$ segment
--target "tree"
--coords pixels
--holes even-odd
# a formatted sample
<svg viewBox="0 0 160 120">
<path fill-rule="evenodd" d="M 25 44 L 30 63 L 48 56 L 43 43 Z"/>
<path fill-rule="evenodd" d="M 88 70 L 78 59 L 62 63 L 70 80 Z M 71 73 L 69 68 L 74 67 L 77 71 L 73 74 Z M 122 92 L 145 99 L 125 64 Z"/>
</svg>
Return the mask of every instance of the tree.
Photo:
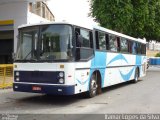
<svg viewBox="0 0 160 120">
<path fill-rule="evenodd" d="M 146 22 L 148 19 L 149 10 L 148 9 L 148 0 L 132 0 L 131 3 L 132 1 L 133 9 L 133 14 L 132 12 L 133 17 L 133 21 L 130 26 L 132 27 L 131 31 L 131 35 L 137 38 L 138 37 L 142 38 L 145 37 L 145 28 L 144 30 L 146 23 Z"/>
<path fill-rule="evenodd" d="M 153 38 L 158 41 L 160 41 L 160 0 L 157 0 L 156 4 L 155 13 L 155 25 L 154 30 L 155 28 L 154 33 L 154 37 Z"/>
<path fill-rule="evenodd" d="M 155 28 L 156 24 L 155 26 L 155 21 L 156 13 L 155 15 L 156 7 L 156 1 L 158 0 L 149 0 L 148 3 L 148 12 L 147 19 L 145 25 L 144 32 L 145 30 L 145 35 L 144 36 L 149 39 L 154 39 L 155 33 Z"/>
<path fill-rule="evenodd" d="M 154 39 L 158 41 L 159 39 L 160 41 L 160 0 L 91 0 L 91 11 L 90 16 L 91 16 L 96 19 L 94 20 L 100 23 L 100 25 L 106 28 L 110 29 L 135 37 L 144 38 L 144 37 L 148 40 Z"/>
<path fill-rule="evenodd" d="M 90 15 L 95 18 L 95 20 L 99 22 L 101 26 L 120 32 L 124 33 L 128 31 L 130 24 L 132 21 L 132 9 L 131 0 L 91 0 L 91 13 Z"/>
</svg>

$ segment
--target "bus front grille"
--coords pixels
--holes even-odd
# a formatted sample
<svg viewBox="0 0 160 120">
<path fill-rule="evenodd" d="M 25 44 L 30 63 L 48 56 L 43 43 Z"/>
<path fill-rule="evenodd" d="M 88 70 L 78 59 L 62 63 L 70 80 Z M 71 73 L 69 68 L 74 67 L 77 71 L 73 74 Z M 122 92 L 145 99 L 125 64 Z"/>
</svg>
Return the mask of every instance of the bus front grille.
<svg viewBox="0 0 160 120">
<path fill-rule="evenodd" d="M 55 72 L 50 71 L 15 71 L 14 74 L 14 80 L 17 82 L 23 82 L 38 83 L 45 83 L 54 84 L 58 84 L 58 82 L 60 78 L 59 73 L 63 71 L 53 71 Z M 18 72 L 18 74 L 16 73 Z"/>
</svg>

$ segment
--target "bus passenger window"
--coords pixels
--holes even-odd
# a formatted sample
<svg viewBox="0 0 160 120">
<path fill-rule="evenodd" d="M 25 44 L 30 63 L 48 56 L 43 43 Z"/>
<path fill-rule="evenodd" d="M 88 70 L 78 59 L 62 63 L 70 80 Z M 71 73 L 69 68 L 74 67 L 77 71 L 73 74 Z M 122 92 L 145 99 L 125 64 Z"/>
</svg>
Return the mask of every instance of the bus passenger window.
<svg viewBox="0 0 160 120">
<path fill-rule="evenodd" d="M 102 50 L 106 50 L 106 46 L 105 33 L 99 32 L 98 33 L 98 38 L 99 44 L 98 42 L 99 46 L 99 49 Z"/>
<path fill-rule="evenodd" d="M 132 53 L 135 54 L 137 53 L 137 49 L 136 51 L 137 47 L 136 42 L 133 42 L 132 47 Z"/>
<path fill-rule="evenodd" d="M 83 40 L 81 44 L 83 45 L 80 47 L 89 47 L 90 49 L 90 35 L 89 31 L 82 29 L 80 29 L 80 35 L 82 36 Z"/>
<path fill-rule="evenodd" d="M 121 38 L 121 52 L 127 53 L 128 51 L 128 43 L 127 39 L 123 38 Z"/>
<path fill-rule="evenodd" d="M 110 46 L 110 50 L 114 52 L 117 52 L 118 43 L 117 42 L 117 37 L 113 35 L 110 35 L 109 39 L 110 38 L 109 42 Z"/>
<path fill-rule="evenodd" d="M 91 46 L 91 42 L 90 44 L 91 41 L 90 40 L 92 39 L 92 35 L 91 37 L 92 33 L 87 30 L 83 29 L 77 28 L 75 29 L 76 39 L 76 46 L 79 47 L 89 47 L 90 49 Z M 93 42 L 92 43 L 93 45 Z"/>
<path fill-rule="evenodd" d="M 137 52 L 138 54 L 142 54 L 141 47 L 141 43 L 137 43 Z"/>
<path fill-rule="evenodd" d="M 76 47 L 77 45 L 76 52 L 76 59 L 77 61 L 82 60 L 86 60 L 90 58 L 93 54 L 93 49 L 90 48 L 93 48 L 93 37 L 92 32 L 86 29 L 82 28 L 77 28 L 75 29 L 76 31 L 75 30 L 76 36 Z"/>
<path fill-rule="evenodd" d="M 76 47 L 81 47 L 81 46 L 80 42 L 78 38 L 80 34 L 80 29 L 78 28 L 75 29 L 76 42 Z"/>
</svg>

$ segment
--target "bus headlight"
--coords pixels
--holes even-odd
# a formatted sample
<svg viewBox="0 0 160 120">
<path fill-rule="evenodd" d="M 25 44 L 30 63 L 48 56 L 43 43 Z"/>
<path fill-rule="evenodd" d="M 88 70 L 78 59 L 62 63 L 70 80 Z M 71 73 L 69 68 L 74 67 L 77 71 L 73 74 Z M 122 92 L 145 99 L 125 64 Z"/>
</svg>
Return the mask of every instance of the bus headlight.
<svg viewBox="0 0 160 120">
<path fill-rule="evenodd" d="M 20 80 L 19 77 L 16 77 L 16 81 L 19 81 Z"/>
<path fill-rule="evenodd" d="M 16 72 L 16 76 L 19 76 L 19 72 Z"/>
<path fill-rule="evenodd" d="M 64 83 L 64 79 L 62 78 L 60 78 L 59 81 L 60 84 L 63 84 Z"/>
<path fill-rule="evenodd" d="M 59 75 L 59 77 L 64 77 L 64 73 L 62 72 L 60 72 Z"/>
</svg>

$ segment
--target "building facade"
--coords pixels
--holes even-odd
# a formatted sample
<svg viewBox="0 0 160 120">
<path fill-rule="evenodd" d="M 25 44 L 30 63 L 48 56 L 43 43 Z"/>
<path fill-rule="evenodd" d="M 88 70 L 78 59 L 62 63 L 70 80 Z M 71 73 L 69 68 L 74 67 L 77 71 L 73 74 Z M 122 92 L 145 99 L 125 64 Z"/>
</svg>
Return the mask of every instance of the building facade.
<svg viewBox="0 0 160 120">
<path fill-rule="evenodd" d="M 0 0 L 0 64 L 5 64 L 12 63 L 12 53 L 15 52 L 16 52 L 17 46 L 17 40 L 18 30 L 18 26 L 25 24 L 32 24 L 36 23 L 45 22 L 54 21 L 54 16 L 50 10 L 47 5 L 47 1 L 45 0 Z"/>
<path fill-rule="evenodd" d="M 149 40 L 151 41 L 147 43 L 147 50 L 156 51 L 160 51 L 160 42 L 155 41 L 153 40 Z"/>
</svg>

